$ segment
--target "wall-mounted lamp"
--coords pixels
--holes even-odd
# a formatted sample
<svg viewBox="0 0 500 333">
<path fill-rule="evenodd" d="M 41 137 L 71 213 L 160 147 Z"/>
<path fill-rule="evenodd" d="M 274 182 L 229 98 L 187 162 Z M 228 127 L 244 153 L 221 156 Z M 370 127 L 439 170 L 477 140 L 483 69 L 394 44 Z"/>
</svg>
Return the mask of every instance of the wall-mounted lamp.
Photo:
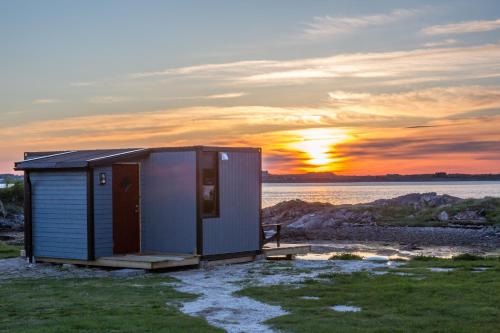
<svg viewBox="0 0 500 333">
<path fill-rule="evenodd" d="M 103 172 L 99 174 L 99 184 L 101 185 L 105 185 L 106 183 L 106 173 Z"/>
<path fill-rule="evenodd" d="M 230 159 L 229 158 L 228 153 L 224 152 L 221 152 L 220 155 L 220 157 L 222 161 L 226 161 Z"/>
</svg>

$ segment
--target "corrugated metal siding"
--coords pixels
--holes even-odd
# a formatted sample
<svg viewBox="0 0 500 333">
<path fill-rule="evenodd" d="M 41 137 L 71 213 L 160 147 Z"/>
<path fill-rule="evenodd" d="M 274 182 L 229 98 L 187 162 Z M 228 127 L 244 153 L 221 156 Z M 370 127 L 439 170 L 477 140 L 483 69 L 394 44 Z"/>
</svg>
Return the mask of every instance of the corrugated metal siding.
<svg viewBox="0 0 500 333">
<path fill-rule="evenodd" d="M 194 151 L 172 152 L 153 152 L 142 164 L 142 180 L 141 193 L 142 199 L 141 216 L 142 236 L 141 240 L 142 252 L 176 252 L 193 253 L 196 248 L 196 155 Z"/>
<path fill-rule="evenodd" d="M 32 185 L 32 215 L 34 255 L 46 257 L 80 259 L 87 259 L 87 201 L 86 172 L 76 171 L 74 172 L 34 172 L 30 173 Z"/>
<path fill-rule="evenodd" d="M 112 167 L 98 167 L 94 169 L 94 233 L 95 237 L 94 241 L 95 247 L 95 257 L 110 256 L 113 254 L 113 218 L 112 195 Z M 106 184 L 102 185 L 99 184 L 99 179 L 100 173 L 106 173 Z"/>
<path fill-rule="evenodd" d="M 220 213 L 220 218 L 203 219 L 203 255 L 209 255 L 242 252 L 259 250 L 260 198 L 260 154 L 256 152 L 228 152 L 229 160 L 223 161 L 219 158 Z"/>
</svg>

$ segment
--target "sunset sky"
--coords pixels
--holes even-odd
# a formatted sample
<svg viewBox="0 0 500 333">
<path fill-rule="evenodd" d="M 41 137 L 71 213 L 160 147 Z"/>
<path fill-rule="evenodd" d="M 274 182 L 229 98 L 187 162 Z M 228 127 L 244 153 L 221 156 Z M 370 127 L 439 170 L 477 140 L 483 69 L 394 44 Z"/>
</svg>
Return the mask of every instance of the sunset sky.
<svg viewBox="0 0 500 333">
<path fill-rule="evenodd" d="M 0 1 L 0 173 L 12 172 L 13 162 L 22 159 L 23 151 L 199 145 L 259 146 L 264 149 L 264 168 L 274 173 L 328 171 L 340 174 L 432 173 L 437 171 L 475 173 L 500 173 L 500 1 L 455 1 L 61 1 Z"/>
</svg>

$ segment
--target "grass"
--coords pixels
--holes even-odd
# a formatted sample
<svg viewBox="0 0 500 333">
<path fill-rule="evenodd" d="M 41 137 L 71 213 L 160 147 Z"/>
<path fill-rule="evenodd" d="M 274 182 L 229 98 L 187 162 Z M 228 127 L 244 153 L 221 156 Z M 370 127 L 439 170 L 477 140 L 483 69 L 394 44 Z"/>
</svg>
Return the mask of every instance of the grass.
<svg viewBox="0 0 500 333">
<path fill-rule="evenodd" d="M 358 255 L 350 253 L 340 253 L 342 254 L 337 254 L 333 255 L 328 259 L 330 260 L 362 260 L 362 257 Z"/>
<path fill-rule="evenodd" d="M 16 257 L 20 255 L 20 251 L 22 248 L 22 246 L 19 246 L 9 245 L 1 241 L 0 242 L 0 259 L 2 259 Z"/>
<path fill-rule="evenodd" d="M 484 257 L 471 254 L 467 253 L 463 253 L 465 254 L 461 254 L 453 257 L 451 258 L 456 261 L 475 260 L 482 260 L 486 259 Z"/>
<path fill-rule="evenodd" d="M 404 266 L 388 272 L 406 272 L 406 276 L 394 274 L 374 275 L 369 273 L 339 274 L 326 274 L 321 276 L 327 280 L 306 281 L 299 289 L 292 286 L 249 287 L 238 293 L 268 303 L 282 306 L 290 314 L 268 320 L 275 329 L 294 332 L 499 332 L 500 300 L 500 259 L 461 260 L 460 257 L 453 260 L 425 257 L 410 261 Z M 355 313 L 344 313 L 332 311 L 330 307 L 334 305 L 349 305 L 361 307 L 363 311 Z M 454 270 L 447 272 L 430 272 L 429 267 L 453 267 Z M 485 272 L 473 272 L 473 267 L 489 267 Z M 301 296 L 317 296 L 320 300 L 303 300 Z"/>
<path fill-rule="evenodd" d="M 163 286 L 159 283 L 174 280 L 167 277 L 145 277 L 134 278 L 55 279 L 18 279 L 0 284 L 0 332 L 169 332 L 222 332 L 222 330 L 212 327 L 202 319 L 188 316 L 180 312 L 174 303 L 195 298 L 195 295 L 177 292 L 170 286 Z"/>
</svg>

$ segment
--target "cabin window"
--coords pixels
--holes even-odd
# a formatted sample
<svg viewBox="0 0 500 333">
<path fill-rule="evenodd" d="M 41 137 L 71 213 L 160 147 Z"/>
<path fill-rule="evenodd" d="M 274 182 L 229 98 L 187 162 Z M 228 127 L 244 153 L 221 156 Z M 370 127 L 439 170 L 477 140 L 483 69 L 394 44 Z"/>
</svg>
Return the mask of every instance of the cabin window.
<svg viewBox="0 0 500 333">
<path fill-rule="evenodd" d="M 218 163 L 218 152 L 202 152 L 200 164 L 201 170 L 201 184 L 202 218 L 211 218 L 219 216 L 219 186 Z"/>
</svg>

